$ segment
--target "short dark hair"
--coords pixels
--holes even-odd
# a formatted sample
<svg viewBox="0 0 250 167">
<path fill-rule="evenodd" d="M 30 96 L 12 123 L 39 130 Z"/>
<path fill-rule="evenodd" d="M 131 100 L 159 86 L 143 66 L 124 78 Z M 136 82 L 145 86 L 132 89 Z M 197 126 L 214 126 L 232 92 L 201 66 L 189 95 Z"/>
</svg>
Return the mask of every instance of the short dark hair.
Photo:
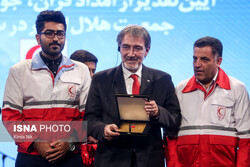
<svg viewBox="0 0 250 167">
<path fill-rule="evenodd" d="M 91 53 L 85 50 L 76 50 L 75 52 L 71 54 L 70 59 L 78 61 L 83 63 L 88 62 L 93 62 L 97 63 L 98 61 L 97 57 L 95 56 Z"/>
<path fill-rule="evenodd" d="M 143 27 L 138 25 L 130 25 L 126 26 L 123 30 L 122 29 L 119 33 L 116 40 L 118 44 L 118 46 L 120 46 L 123 39 L 125 35 L 125 34 L 129 33 L 130 34 L 134 37 L 142 37 L 144 40 L 145 44 L 145 48 L 150 48 L 151 43 L 151 39 L 150 35 L 147 30 Z"/>
<path fill-rule="evenodd" d="M 41 33 L 45 26 L 45 22 L 55 22 L 60 23 L 64 25 L 65 31 L 66 33 L 67 26 L 64 15 L 63 14 L 61 11 L 45 10 L 47 11 L 43 11 L 37 16 L 36 25 L 36 29 L 38 34 Z"/>
<path fill-rule="evenodd" d="M 193 47 L 201 47 L 210 46 L 212 49 L 212 54 L 214 55 L 218 54 L 218 57 L 222 57 L 223 46 L 220 40 L 216 38 L 208 36 L 204 37 L 203 37 L 199 39 L 196 41 L 195 42 Z"/>
</svg>

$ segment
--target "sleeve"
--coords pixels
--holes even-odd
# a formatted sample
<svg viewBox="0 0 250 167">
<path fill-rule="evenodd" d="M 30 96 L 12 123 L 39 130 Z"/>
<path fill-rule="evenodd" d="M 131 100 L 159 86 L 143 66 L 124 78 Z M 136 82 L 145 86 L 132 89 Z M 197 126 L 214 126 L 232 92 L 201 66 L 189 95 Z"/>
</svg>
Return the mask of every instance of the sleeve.
<svg viewBox="0 0 250 167">
<path fill-rule="evenodd" d="M 239 95 L 236 100 L 235 111 L 236 128 L 238 132 L 239 142 L 239 144 L 237 152 L 237 167 L 249 167 L 250 165 L 250 125 L 250 107 L 249 96 L 245 87 L 240 87 L 242 88 L 237 89 L 237 94 Z"/>
<path fill-rule="evenodd" d="M 20 138 L 17 142 L 14 137 L 15 133 L 14 134 L 13 129 L 14 125 L 22 124 L 23 122 L 22 112 L 23 108 L 23 102 L 22 89 L 20 77 L 18 70 L 17 68 L 12 67 L 9 72 L 9 74 L 6 83 L 3 101 L 2 115 L 2 119 L 5 126 L 8 131 L 12 137 L 16 142 L 16 143 L 20 148 L 20 149 L 28 151 L 28 149 L 32 143 L 32 140 L 31 142 L 27 142 L 23 141 L 19 142 Z M 33 140 L 37 139 L 34 135 Z"/>
<path fill-rule="evenodd" d="M 164 89 L 160 89 L 162 96 L 159 96 L 157 101 L 156 102 L 159 108 L 160 115 L 158 120 L 162 127 L 166 129 L 166 131 L 170 130 L 169 131 L 177 133 L 178 130 L 181 122 L 181 118 L 179 102 L 175 93 L 175 89 L 171 79 L 171 76 L 167 75 L 159 82 L 160 85 L 155 87 L 158 88 L 165 87 Z"/>
<path fill-rule="evenodd" d="M 178 159 L 177 146 L 178 136 L 177 138 L 178 132 L 179 131 L 168 131 L 164 130 L 164 139 L 163 143 L 165 159 L 166 159 L 166 163 L 168 167 L 177 167 L 181 166 Z M 181 91 L 179 87 L 177 86 L 175 89 L 175 93 L 177 97 L 179 103 L 178 91 L 179 92 Z"/>
<path fill-rule="evenodd" d="M 249 167 L 250 165 L 250 139 L 240 139 L 239 142 L 239 148 L 237 154 L 237 167 Z"/>
<path fill-rule="evenodd" d="M 175 167 L 180 166 L 178 159 L 177 150 L 177 137 L 165 137 L 164 141 L 163 142 L 164 153 L 166 161 L 167 167 Z"/>
<path fill-rule="evenodd" d="M 163 128 L 163 135 L 164 137 L 163 142 L 164 154 L 167 166 L 170 167 L 174 167 L 178 166 L 177 145 L 177 135 L 181 121 L 181 117 L 180 110 L 179 102 L 175 92 L 175 89 L 170 76 L 166 75 L 168 76 L 165 76 L 160 84 L 164 84 L 164 89 L 161 89 L 161 93 L 165 95 L 164 96 L 162 95 L 160 100 L 158 101 L 164 100 L 160 103 L 160 106 L 158 105 L 160 112 L 159 122 Z M 162 98 L 164 97 L 165 99 Z"/>
<path fill-rule="evenodd" d="M 88 95 L 91 81 L 91 76 L 90 78 L 89 70 L 85 68 L 85 71 L 83 73 L 83 78 L 82 80 L 83 82 L 80 95 L 80 101 L 79 108 L 82 115 L 83 116 L 85 112 L 85 109 Z"/>
<path fill-rule="evenodd" d="M 87 167 L 91 167 L 93 166 L 95 154 L 97 146 L 96 144 L 84 144 L 82 145 L 81 146 L 81 153 L 83 161 L 84 166 Z"/>
<path fill-rule="evenodd" d="M 87 123 L 85 122 L 82 123 L 84 114 L 85 112 L 86 103 L 90 86 L 91 80 L 91 79 L 88 68 L 87 67 L 83 69 L 80 70 L 84 71 L 82 73 L 82 83 L 79 98 L 79 106 L 80 116 L 74 119 L 72 125 L 74 127 L 75 133 L 72 134 L 75 135 L 77 134 L 78 135 L 73 137 L 76 143 L 77 142 L 86 142 L 87 136 Z"/>
<path fill-rule="evenodd" d="M 103 103 L 106 103 L 102 101 L 101 100 L 101 99 L 98 87 L 98 81 L 94 75 L 92 80 L 88 97 L 86 107 L 86 111 L 84 115 L 84 120 L 87 120 L 88 124 L 88 136 L 92 136 L 93 137 L 99 141 L 103 141 L 104 129 L 104 128 L 106 125 L 103 121 L 103 112 L 104 108 Z M 107 97 L 108 99 L 108 94 Z"/>
</svg>

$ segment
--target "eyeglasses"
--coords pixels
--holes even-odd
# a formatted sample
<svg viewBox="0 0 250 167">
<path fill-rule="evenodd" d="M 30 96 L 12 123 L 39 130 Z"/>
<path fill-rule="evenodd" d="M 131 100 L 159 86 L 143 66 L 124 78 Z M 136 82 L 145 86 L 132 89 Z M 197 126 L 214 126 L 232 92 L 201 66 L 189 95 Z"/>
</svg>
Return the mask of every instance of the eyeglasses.
<svg viewBox="0 0 250 167">
<path fill-rule="evenodd" d="M 143 52 L 143 47 L 139 46 L 134 46 L 133 48 L 132 46 L 132 50 L 134 53 L 138 53 L 138 54 Z M 122 45 L 121 48 L 124 52 L 129 52 L 131 50 L 131 46 L 127 45 Z"/>
<path fill-rule="evenodd" d="M 66 35 L 67 34 L 63 31 L 57 31 L 57 32 L 50 30 L 46 30 L 45 32 L 39 33 L 39 35 L 43 34 L 48 38 L 52 39 L 56 36 L 54 35 L 57 35 L 57 38 L 60 39 L 64 39 Z"/>
</svg>

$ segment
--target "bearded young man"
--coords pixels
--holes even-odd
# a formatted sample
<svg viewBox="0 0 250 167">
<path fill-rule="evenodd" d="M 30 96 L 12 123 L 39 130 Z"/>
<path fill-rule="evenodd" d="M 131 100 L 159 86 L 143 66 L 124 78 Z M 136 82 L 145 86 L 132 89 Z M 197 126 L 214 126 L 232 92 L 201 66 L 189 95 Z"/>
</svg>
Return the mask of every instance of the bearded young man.
<svg viewBox="0 0 250 167">
<path fill-rule="evenodd" d="M 10 70 L 5 89 L 2 116 L 4 122 L 11 135 L 12 123 L 19 123 L 23 124 L 27 121 L 33 121 L 34 125 L 37 121 L 42 124 L 45 121 L 52 121 L 55 123 L 58 121 L 66 121 L 71 122 L 82 121 L 87 95 L 91 80 L 89 71 L 86 65 L 69 59 L 61 53 L 64 47 L 67 27 L 64 15 L 59 11 L 42 11 L 37 17 L 36 24 L 37 31 L 36 40 L 41 46 L 42 51 L 35 56 L 32 60 L 25 60 L 20 62 L 13 66 Z M 47 136 L 39 132 L 38 136 L 34 135 L 31 141 L 16 142 L 18 149 L 18 153 L 16 161 L 16 167 L 83 167 L 81 155 L 77 149 L 77 139 L 72 136 L 65 138 L 60 138 L 60 135 L 56 135 L 48 140 Z M 51 135 L 53 136 L 53 131 Z"/>
</svg>

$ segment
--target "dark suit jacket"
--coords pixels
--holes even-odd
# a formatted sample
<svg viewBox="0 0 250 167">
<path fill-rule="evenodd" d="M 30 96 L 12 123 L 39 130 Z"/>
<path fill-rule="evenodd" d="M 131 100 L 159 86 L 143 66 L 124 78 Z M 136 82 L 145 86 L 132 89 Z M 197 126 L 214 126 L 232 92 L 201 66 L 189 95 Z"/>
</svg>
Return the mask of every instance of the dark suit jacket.
<svg viewBox="0 0 250 167">
<path fill-rule="evenodd" d="M 97 73 L 93 77 L 87 101 L 84 119 L 88 121 L 88 134 L 99 140 L 99 141 L 94 164 L 98 167 L 130 167 L 132 152 L 136 154 L 137 167 L 164 167 L 164 155 L 162 143 L 161 127 L 171 131 L 177 131 L 181 120 L 179 104 L 178 100 L 175 94 L 175 89 L 170 75 L 164 72 L 146 67 L 143 64 L 142 71 L 142 76 L 140 92 L 141 95 L 149 95 L 151 100 L 155 100 L 159 107 L 160 115 L 159 119 L 153 118 L 150 119 L 150 130 L 147 136 L 120 136 L 111 141 L 108 141 L 103 138 L 105 124 L 119 124 L 119 118 L 115 96 L 115 94 L 127 94 L 122 69 L 122 64 L 120 66 Z"/>
</svg>

